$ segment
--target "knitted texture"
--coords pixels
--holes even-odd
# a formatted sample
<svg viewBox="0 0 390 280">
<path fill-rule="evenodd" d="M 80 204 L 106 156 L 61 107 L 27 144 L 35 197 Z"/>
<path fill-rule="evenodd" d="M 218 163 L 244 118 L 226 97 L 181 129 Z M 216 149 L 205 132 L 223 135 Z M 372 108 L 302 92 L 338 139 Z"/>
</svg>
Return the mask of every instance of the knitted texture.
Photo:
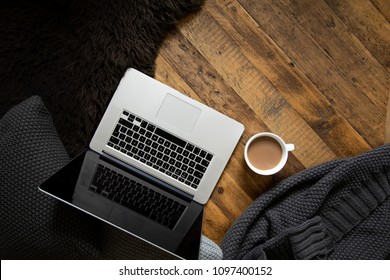
<svg viewBox="0 0 390 280">
<path fill-rule="evenodd" d="M 356 157 L 331 161 L 303 171 L 285 180 L 256 199 L 231 227 L 225 236 L 221 246 L 225 259 L 293 259 L 320 259 L 324 258 L 335 259 L 383 259 L 390 258 L 390 193 L 390 145 L 384 145 Z"/>
<path fill-rule="evenodd" d="M 79 258 L 97 254 L 96 242 L 89 237 L 93 230 L 87 227 L 91 225 L 84 215 L 77 216 L 73 209 L 69 209 L 38 190 L 38 185 L 49 176 L 69 161 L 69 157 L 59 139 L 49 114 L 39 98 L 35 96 L 10 110 L 0 121 L 0 206 L 0 258 L 42 258 L 46 259 L 57 258 Z M 79 235 L 73 234 L 72 229 L 79 228 Z M 54 214 L 58 216 L 60 223 L 54 219 Z"/>
<path fill-rule="evenodd" d="M 218 246 L 211 240 L 205 236 L 202 235 L 199 257 L 200 260 L 218 260 L 222 259 L 223 256 L 221 248 Z"/>
</svg>

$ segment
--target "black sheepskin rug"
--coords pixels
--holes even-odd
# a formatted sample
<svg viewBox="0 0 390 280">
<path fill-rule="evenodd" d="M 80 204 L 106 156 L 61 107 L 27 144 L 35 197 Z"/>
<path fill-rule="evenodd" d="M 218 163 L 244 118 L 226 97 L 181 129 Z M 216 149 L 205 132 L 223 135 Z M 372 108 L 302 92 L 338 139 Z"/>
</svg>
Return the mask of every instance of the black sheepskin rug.
<svg viewBox="0 0 390 280">
<path fill-rule="evenodd" d="M 154 74 L 154 63 L 160 44 L 168 32 L 180 18 L 199 9 L 204 0 L 0 0 L 0 117 L 13 106 L 32 95 L 40 95 L 51 113 L 56 127 L 67 150 L 72 157 L 87 146 L 122 76 L 129 67 L 135 68 L 151 76 Z"/>
</svg>

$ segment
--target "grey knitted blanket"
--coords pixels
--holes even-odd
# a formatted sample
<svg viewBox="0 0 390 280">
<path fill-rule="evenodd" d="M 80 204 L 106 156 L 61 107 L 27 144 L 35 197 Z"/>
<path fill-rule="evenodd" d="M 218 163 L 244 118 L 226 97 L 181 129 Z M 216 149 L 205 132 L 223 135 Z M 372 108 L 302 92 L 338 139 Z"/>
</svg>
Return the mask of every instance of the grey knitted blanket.
<svg viewBox="0 0 390 280">
<path fill-rule="evenodd" d="M 225 236 L 221 246 L 225 259 L 390 259 L 390 144 L 377 148 L 353 158 L 335 160 L 303 171 L 285 180 L 258 198 L 254 202 L 231 227 Z"/>
</svg>

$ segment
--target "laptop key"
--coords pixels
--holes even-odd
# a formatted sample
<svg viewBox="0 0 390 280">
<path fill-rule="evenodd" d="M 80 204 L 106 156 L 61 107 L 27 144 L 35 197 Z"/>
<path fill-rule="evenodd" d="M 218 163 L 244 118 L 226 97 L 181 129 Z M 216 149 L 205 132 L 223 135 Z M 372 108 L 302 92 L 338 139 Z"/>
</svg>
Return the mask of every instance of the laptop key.
<svg viewBox="0 0 390 280">
<path fill-rule="evenodd" d="M 134 154 L 129 151 L 128 153 L 127 151 L 127 155 L 131 157 L 133 157 Z"/>
<path fill-rule="evenodd" d="M 199 154 L 201 150 L 197 147 L 196 146 L 193 152 L 194 154 L 198 155 Z"/>
<path fill-rule="evenodd" d="M 140 144 L 139 142 L 137 147 L 140 149 L 144 149 L 145 145 L 141 142 Z"/>
<path fill-rule="evenodd" d="M 148 124 L 147 122 L 143 120 L 140 125 L 142 128 L 146 128 Z"/>
<path fill-rule="evenodd" d="M 206 167 L 203 166 L 199 164 L 198 163 L 195 167 L 195 169 L 201 172 L 202 173 L 204 173 L 206 171 Z"/>
<path fill-rule="evenodd" d="M 147 126 L 147 130 L 151 132 L 154 132 L 155 128 L 155 126 L 150 124 Z"/>
<path fill-rule="evenodd" d="M 176 160 L 181 161 L 183 160 L 183 156 L 181 155 L 177 155 Z"/>
<path fill-rule="evenodd" d="M 195 161 L 198 163 L 200 163 L 202 159 L 198 156 L 196 156 Z"/>
<path fill-rule="evenodd" d="M 175 174 L 179 176 L 182 172 L 180 169 L 176 169 L 175 172 Z"/>
<path fill-rule="evenodd" d="M 187 148 L 185 149 L 191 152 L 194 150 L 194 146 L 192 144 L 188 143 L 187 144 L 185 148 Z"/>
<path fill-rule="evenodd" d="M 202 179 L 203 175 L 201 172 L 197 171 L 195 171 L 193 175 L 198 178 L 201 179 Z M 194 183 L 196 183 L 195 181 Z"/>
<path fill-rule="evenodd" d="M 142 158 L 144 157 L 145 152 L 141 150 L 138 151 L 138 156 Z"/>
<path fill-rule="evenodd" d="M 126 120 L 122 118 L 120 118 L 119 123 L 120 124 L 127 127 L 127 128 L 131 129 L 133 125 L 133 124 Z"/>
</svg>

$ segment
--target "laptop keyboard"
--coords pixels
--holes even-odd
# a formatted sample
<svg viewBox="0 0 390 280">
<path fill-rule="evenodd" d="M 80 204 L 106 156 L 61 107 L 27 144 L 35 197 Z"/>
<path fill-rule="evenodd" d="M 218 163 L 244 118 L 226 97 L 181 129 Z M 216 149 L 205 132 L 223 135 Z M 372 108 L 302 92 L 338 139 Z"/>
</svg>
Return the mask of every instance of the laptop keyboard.
<svg viewBox="0 0 390 280">
<path fill-rule="evenodd" d="M 150 219 L 158 223 L 171 229 L 173 229 L 177 223 L 186 208 L 186 206 L 160 193 L 113 170 L 98 163 L 92 183 L 89 188 L 90 190 L 103 196 Z"/>
<path fill-rule="evenodd" d="M 195 189 L 197 188 L 213 157 L 212 154 L 188 142 L 169 133 L 149 122 L 124 110 L 107 144 L 109 146 L 167 175 L 172 178 L 181 182 Z"/>
</svg>

